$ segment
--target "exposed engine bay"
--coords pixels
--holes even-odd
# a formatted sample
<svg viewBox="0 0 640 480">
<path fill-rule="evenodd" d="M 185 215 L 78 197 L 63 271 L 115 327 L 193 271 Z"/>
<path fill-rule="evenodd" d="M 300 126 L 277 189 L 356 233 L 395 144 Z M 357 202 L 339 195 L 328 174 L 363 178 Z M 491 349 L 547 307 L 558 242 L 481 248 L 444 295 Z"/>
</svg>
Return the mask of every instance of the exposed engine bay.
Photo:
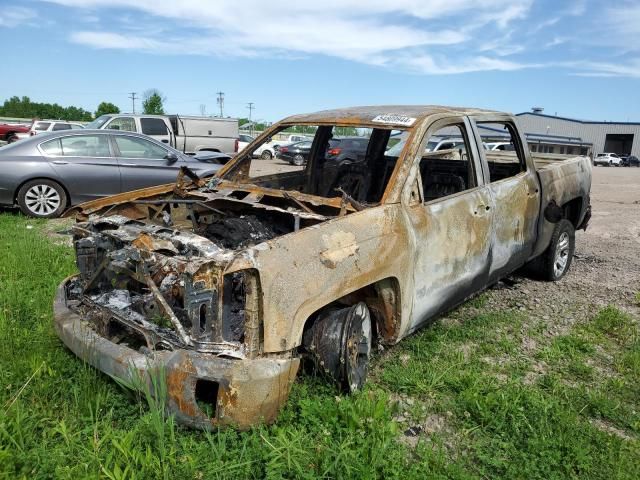
<svg viewBox="0 0 640 480">
<path fill-rule="evenodd" d="M 199 189 L 139 200 L 132 200 L 113 205 L 99 216 L 92 215 L 72 227 L 80 275 L 68 286 L 68 296 L 76 303 L 72 307 L 88 321 L 96 332 L 115 343 L 125 345 L 143 353 L 158 350 L 188 349 L 235 358 L 255 355 L 260 352 L 259 285 L 258 273 L 249 269 L 235 272 L 227 271 L 234 259 L 256 245 L 354 210 L 340 199 L 332 199 L 326 204 L 317 204 L 281 191 L 272 195 L 248 191 L 244 188 L 203 191 Z"/>
</svg>

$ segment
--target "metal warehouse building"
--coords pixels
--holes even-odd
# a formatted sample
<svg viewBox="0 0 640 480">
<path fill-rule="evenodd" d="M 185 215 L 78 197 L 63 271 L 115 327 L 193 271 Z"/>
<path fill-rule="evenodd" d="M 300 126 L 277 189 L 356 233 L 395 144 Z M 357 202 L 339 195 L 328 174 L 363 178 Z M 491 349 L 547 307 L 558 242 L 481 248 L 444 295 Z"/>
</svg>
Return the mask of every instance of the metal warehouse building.
<svg viewBox="0 0 640 480">
<path fill-rule="evenodd" d="M 606 122 L 586 121 L 543 114 L 541 108 L 534 108 L 532 112 L 525 112 L 516 115 L 520 128 L 526 133 L 530 146 L 533 150 L 532 136 L 545 140 L 541 143 L 548 145 L 553 144 L 550 139 L 557 138 L 571 139 L 575 143 L 581 143 L 587 145 L 592 145 L 592 151 L 594 156 L 599 153 L 608 152 L 620 154 L 640 156 L 640 123 L 632 122 Z M 558 147 L 551 150 L 547 146 L 545 150 L 551 153 L 566 153 Z"/>
</svg>

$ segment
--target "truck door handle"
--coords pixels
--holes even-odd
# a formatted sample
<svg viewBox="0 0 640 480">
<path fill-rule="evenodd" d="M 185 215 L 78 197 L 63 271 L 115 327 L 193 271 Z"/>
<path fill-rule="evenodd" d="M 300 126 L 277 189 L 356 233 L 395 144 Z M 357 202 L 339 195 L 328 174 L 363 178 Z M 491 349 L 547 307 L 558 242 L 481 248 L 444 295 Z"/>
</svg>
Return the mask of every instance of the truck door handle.
<svg viewBox="0 0 640 480">
<path fill-rule="evenodd" d="M 164 143 L 168 144 L 169 142 L 169 140 L 167 139 L 163 139 L 161 140 L 163 144 Z"/>
<path fill-rule="evenodd" d="M 66 165 L 69 163 L 66 161 L 59 160 L 56 160 L 52 161 L 52 163 L 58 165 Z"/>
</svg>

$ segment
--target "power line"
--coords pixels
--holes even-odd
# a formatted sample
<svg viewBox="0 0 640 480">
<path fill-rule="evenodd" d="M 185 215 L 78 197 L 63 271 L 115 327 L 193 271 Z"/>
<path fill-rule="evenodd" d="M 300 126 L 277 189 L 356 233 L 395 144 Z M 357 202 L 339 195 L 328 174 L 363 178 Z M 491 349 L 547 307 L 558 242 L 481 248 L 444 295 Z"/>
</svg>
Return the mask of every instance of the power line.
<svg viewBox="0 0 640 480">
<path fill-rule="evenodd" d="M 220 115 L 221 119 L 224 115 L 223 113 L 224 101 L 224 92 L 219 91 L 217 94 L 218 95 L 217 102 L 219 106 L 220 110 Z"/>
<path fill-rule="evenodd" d="M 135 114 L 135 108 L 136 92 L 130 92 L 129 97 L 132 101 L 132 113 Z"/>
</svg>

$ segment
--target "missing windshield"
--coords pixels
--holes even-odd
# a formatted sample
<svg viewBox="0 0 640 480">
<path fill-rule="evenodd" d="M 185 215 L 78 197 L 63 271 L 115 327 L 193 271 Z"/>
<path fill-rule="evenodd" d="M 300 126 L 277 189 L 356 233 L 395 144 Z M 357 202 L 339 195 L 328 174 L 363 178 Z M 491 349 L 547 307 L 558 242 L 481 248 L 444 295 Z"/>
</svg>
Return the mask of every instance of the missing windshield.
<svg viewBox="0 0 640 480">
<path fill-rule="evenodd" d="M 361 128 L 350 126 L 329 126 L 297 125 L 286 127 L 266 139 L 244 155 L 235 166 L 223 175 L 223 179 L 241 183 L 248 183 L 269 188 L 292 190 L 307 194 L 329 198 L 342 197 L 347 199 L 354 205 L 376 204 L 381 200 L 402 149 L 392 148 L 400 142 L 401 131 L 384 128 Z"/>
</svg>

